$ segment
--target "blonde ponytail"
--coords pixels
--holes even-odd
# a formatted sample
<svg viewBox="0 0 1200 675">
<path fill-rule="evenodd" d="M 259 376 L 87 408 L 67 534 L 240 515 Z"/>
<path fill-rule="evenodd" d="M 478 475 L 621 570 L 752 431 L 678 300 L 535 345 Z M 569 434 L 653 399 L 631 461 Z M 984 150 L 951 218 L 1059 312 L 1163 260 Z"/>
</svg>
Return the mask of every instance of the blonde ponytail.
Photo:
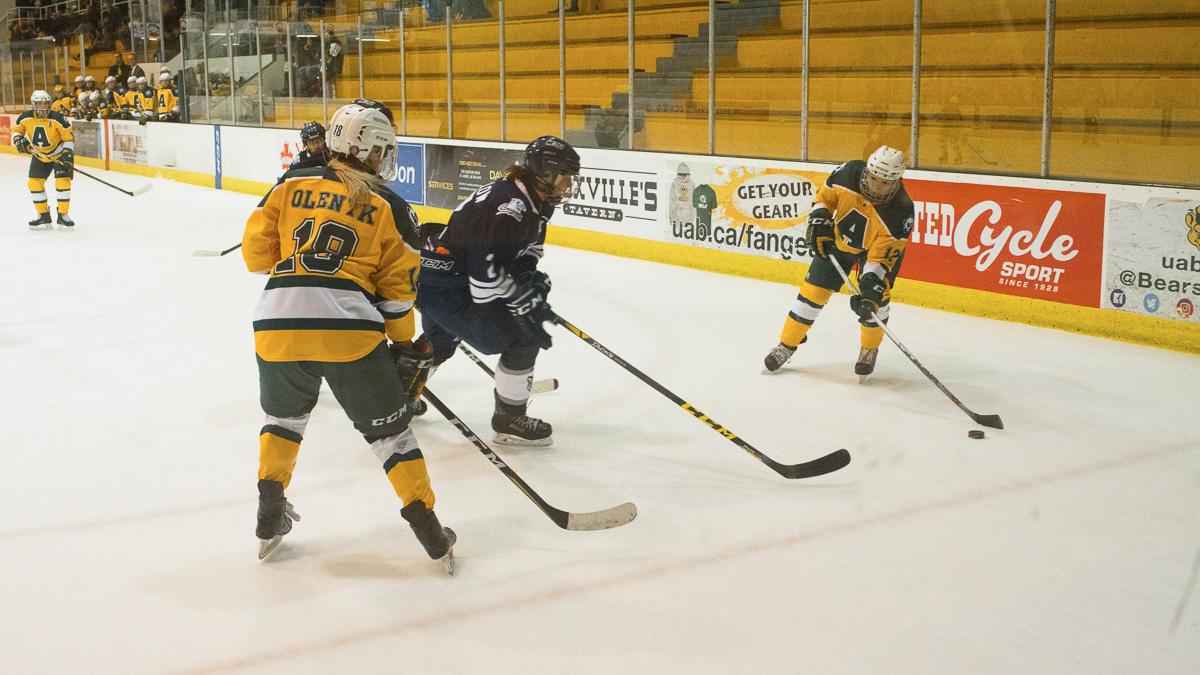
<svg viewBox="0 0 1200 675">
<path fill-rule="evenodd" d="M 357 159 L 336 154 L 328 163 L 329 168 L 333 170 L 348 192 L 350 210 L 357 208 L 367 201 L 374 190 L 384 186 L 384 181 Z"/>
</svg>

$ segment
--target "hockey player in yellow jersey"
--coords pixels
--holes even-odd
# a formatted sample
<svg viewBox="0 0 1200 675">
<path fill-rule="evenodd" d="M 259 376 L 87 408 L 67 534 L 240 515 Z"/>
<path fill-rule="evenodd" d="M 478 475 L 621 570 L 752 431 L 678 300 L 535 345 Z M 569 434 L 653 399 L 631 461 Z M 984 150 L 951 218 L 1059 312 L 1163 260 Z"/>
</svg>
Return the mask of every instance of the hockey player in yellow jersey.
<svg viewBox="0 0 1200 675">
<path fill-rule="evenodd" d="M 71 122 L 66 116 L 51 110 L 51 97 L 46 91 L 38 90 L 31 95 L 32 110 L 21 113 L 13 126 L 11 136 L 12 145 L 22 154 L 31 154 L 28 185 L 39 217 L 29 222 L 29 228 L 35 230 L 50 229 L 52 224 L 45 187 L 46 180 L 53 170 L 57 197 L 58 225 L 63 229 L 73 229 L 74 223 L 68 215 L 74 163 L 74 146 Z"/>
<path fill-rule="evenodd" d="M 884 323 L 888 322 L 890 293 L 901 267 L 907 239 L 914 223 L 914 206 L 902 184 L 905 161 L 903 152 L 883 145 L 866 161 L 852 160 L 836 168 L 816 195 L 808 219 L 807 240 L 813 259 L 794 306 L 786 318 L 779 344 L 763 359 L 767 372 L 775 372 L 789 360 L 800 344 L 807 340 L 807 334 L 824 305 L 844 285 L 841 276 L 833 266 L 838 264 L 847 274 L 854 265 L 860 266 L 859 294 L 851 298 L 851 307 L 860 317 L 861 345 L 855 371 L 863 382 L 873 371 L 884 331 L 874 320 L 872 312 Z"/>
<path fill-rule="evenodd" d="M 76 101 L 76 97 L 62 90 L 60 86 L 56 88 L 56 96 L 52 101 L 51 110 L 59 113 L 65 116 L 70 116 Z"/>
<path fill-rule="evenodd" d="M 285 497 L 304 432 L 323 378 L 383 466 L 386 475 L 403 504 L 400 511 L 431 558 L 442 561 L 452 573 L 454 532 L 441 526 L 433 511 L 434 497 L 424 459 L 409 423 L 432 361 L 427 342 L 413 342 L 415 327 L 412 309 L 420 260 L 417 217 L 409 205 L 383 185 L 395 174 L 396 146 L 394 130 L 384 112 L 352 104 L 340 108 L 331 118 L 327 141 L 331 154 L 330 165 L 287 172 L 265 197 L 247 223 L 242 250 L 249 271 L 271 275 L 253 316 L 262 408 L 268 417 L 260 435 L 258 534 L 261 558 L 269 554 L 292 526 L 294 511 Z"/>
<path fill-rule="evenodd" d="M 179 102 L 172 88 L 172 79 L 169 73 L 164 73 L 160 76 L 156 96 L 157 121 L 178 122 L 180 113 Z"/>
</svg>

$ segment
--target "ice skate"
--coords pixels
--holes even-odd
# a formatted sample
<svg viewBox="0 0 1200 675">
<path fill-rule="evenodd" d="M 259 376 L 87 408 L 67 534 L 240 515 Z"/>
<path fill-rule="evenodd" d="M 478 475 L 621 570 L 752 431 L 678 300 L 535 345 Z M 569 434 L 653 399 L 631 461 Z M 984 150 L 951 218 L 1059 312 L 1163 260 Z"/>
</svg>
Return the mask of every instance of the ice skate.
<svg viewBox="0 0 1200 675">
<path fill-rule="evenodd" d="M 258 484 L 260 495 L 257 517 L 258 518 L 256 534 L 260 541 L 259 559 L 264 560 L 281 545 L 283 535 L 291 532 L 293 520 L 299 521 L 300 517 L 284 496 L 282 482 L 261 479 Z"/>
<path fill-rule="evenodd" d="M 764 360 L 765 369 L 763 374 L 773 373 L 779 370 L 784 364 L 788 362 L 796 351 L 797 347 L 791 347 L 781 342 L 768 353 Z M 806 335 L 799 344 L 802 344 L 808 340 Z"/>
<path fill-rule="evenodd" d="M 504 445 L 541 446 L 548 446 L 552 444 L 552 426 L 542 420 L 524 415 L 507 414 L 497 411 L 492 418 L 492 428 L 496 433 L 493 442 Z"/>
<path fill-rule="evenodd" d="M 425 549 L 430 558 L 441 563 L 450 576 L 456 572 L 456 562 L 453 555 L 453 546 L 456 541 L 456 535 L 452 529 L 442 526 L 433 510 L 428 508 L 422 500 L 416 500 L 401 509 L 401 515 L 410 525 L 418 540 Z"/>
<path fill-rule="evenodd" d="M 856 374 L 860 377 L 859 381 L 861 385 L 873 371 L 875 366 L 878 349 L 860 348 L 860 352 L 854 369 Z"/>
<path fill-rule="evenodd" d="M 66 213 L 59 213 L 57 217 L 57 224 L 61 230 L 68 231 L 73 231 L 75 223 Z"/>
<path fill-rule="evenodd" d="M 52 220 L 49 212 L 41 214 L 36 218 L 28 222 L 29 230 L 47 230 L 52 228 Z"/>
</svg>

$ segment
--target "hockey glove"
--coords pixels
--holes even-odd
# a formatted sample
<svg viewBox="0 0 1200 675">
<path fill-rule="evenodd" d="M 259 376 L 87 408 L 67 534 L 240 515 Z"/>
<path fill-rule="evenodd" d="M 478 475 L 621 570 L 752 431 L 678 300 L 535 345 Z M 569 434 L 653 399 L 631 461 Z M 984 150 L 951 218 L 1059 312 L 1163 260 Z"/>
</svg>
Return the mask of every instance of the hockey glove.
<svg viewBox="0 0 1200 675">
<path fill-rule="evenodd" d="M 873 314 L 878 312 L 879 305 L 881 304 L 886 287 L 884 280 L 874 273 L 870 272 L 860 276 L 859 281 L 860 294 L 851 297 L 850 302 L 851 309 L 864 321 L 873 321 Z"/>
<path fill-rule="evenodd" d="M 32 154 L 32 146 L 26 138 L 22 136 L 16 136 L 14 140 L 14 146 L 20 154 Z"/>
<path fill-rule="evenodd" d="M 808 217 L 808 225 L 806 233 L 806 240 L 813 256 L 828 259 L 829 251 L 834 245 L 834 225 L 830 211 L 822 206 L 811 211 Z"/>
<path fill-rule="evenodd" d="M 549 349 L 552 345 L 552 338 L 543 326 L 544 322 L 552 320 L 553 313 L 551 312 L 544 293 L 534 286 L 519 286 L 516 294 L 506 303 L 509 311 L 516 320 L 520 328 L 524 332 L 538 344 L 541 349 Z M 548 282 L 544 290 L 548 291 L 549 287 Z"/>
<path fill-rule="evenodd" d="M 57 158 L 58 163 L 62 165 L 65 169 L 73 170 L 75 156 L 71 149 L 64 149 Z"/>
<path fill-rule="evenodd" d="M 433 358 L 430 343 L 422 336 L 414 342 L 404 343 L 391 343 L 390 347 L 397 371 L 402 381 L 407 397 L 414 402 L 421 396 L 433 362 Z"/>
<path fill-rule="evenodd" d="M 548 275 L 536 269 L 538 259 L 530 254 L 519 257 L 510 264 L 510 271 L 513 277 L 519 285 L 532 288 L 538 292 L 544 300 L 550 291 L 551 283 Z"/>
</svg>

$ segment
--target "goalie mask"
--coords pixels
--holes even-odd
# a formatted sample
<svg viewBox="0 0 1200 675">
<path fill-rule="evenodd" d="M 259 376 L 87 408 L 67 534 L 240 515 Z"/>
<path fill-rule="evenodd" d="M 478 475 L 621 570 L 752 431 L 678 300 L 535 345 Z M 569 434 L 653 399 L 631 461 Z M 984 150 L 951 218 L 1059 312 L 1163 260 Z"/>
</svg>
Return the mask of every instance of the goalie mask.
<svg viewBox="0 0 1200 675">
<path fill-rule="evenodd" d="M 49 94 L 43 90 L 36 90 L 31 96 L 31 103 L 34 113 L 37 118 L 44 118 L 48 116 L 52 100 Z"/>
<path fill-rule="evenodd" d="M 388 117 L 380 110 L 351 104 L 342 107 L 332 116 L 327 134 L 327 146 L 331 152 L 348 157 L 353 157 L 368 165 L 373 153 L 379 158 L 379 164 L 375 170 L 376 174 L 386 181 L 392 180 L 396 172 L 396 155 L 397 149 L 394 131 Z"/>
<path fill-rule="evenodd" d="M 887 146 L 882 146 L 869 157 L 860 179 L 860 191 L 865 198 L 873 204 L 882 204 L 890 200 L 899 190 L 901 183 L 901 178 L 905 169 L 905 158 L 903 152 Z"/>
<path fill-rule="evenodd" d="M 581 165 L 579 155 L 568 143 L 552 135 L 546 135 L 538 138 L 527 146 L 522 166 L 533 176 L 536 183 L 535 187 L 546 194 L 546 200 L 553 205 L 561 204 L 573 191 L 573 181 L 580 174 Z M 565 190 L 565 194 L 556 194 L 555 188 L 563 176 L 570 176 L 572 184 Z"/>
</svg>

